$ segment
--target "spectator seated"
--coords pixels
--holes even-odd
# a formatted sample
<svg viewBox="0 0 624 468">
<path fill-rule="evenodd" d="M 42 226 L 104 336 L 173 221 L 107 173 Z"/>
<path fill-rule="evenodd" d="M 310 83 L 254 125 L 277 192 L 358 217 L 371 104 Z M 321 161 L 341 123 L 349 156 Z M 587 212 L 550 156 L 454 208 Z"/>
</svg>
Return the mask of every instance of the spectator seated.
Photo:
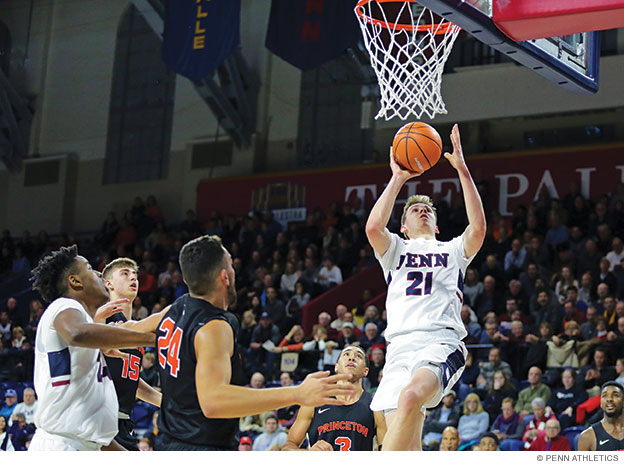
<svg viewBox="0 0 624 468">
<path fill-rule="evenodd" d="M 438 446 L 442 438 L 442 432 L 446 427 L 451 426 L 457 427 L 460 416 L 460 409 L 455 406 L 456 394 L 453 390 L 448 390 L 442 399 L 442 404 L 435 408 L 429 412 L 425 421 L 423 429 L 423 444 L 430 446 L 434 444 Z"/>
<path fill-rule="evenodd" d="M 464 446 L 468 444 L 476 443 L 487 430 L 489 426 L 489 415 L 483 408 L 479 396 L 475 393 L 470 393 L 465 399 L 463 407 L 463 415 L 459 418 L 458 428 L 461 445 Z"/>
</svg>

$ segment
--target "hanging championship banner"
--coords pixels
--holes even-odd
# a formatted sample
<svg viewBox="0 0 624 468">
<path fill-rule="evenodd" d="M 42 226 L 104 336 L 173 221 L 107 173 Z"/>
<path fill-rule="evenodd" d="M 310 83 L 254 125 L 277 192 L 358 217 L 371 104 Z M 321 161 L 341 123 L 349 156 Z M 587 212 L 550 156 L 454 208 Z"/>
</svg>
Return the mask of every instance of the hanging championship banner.
<svg viewBox="0 0 624 468">
<path fill-rule="evenodd" d="M 354 0 L 273 0 L 271 10 L 266 40 L 266 47 L 278 56 L 299 69 L 304 70 L 315 68 L 343 53 L 347 48 L 355 46 L 361 36 L 359 26 L 353 12 Z"/>
<path fill-rule="evenodd" d="M 170 69 L 196 82 L 212 74 L 217 67 L 228 57 L 240 43 L 240 0 L 167 0 L 166 6 L 163 45 L 163 60 Z"/>
</svg>

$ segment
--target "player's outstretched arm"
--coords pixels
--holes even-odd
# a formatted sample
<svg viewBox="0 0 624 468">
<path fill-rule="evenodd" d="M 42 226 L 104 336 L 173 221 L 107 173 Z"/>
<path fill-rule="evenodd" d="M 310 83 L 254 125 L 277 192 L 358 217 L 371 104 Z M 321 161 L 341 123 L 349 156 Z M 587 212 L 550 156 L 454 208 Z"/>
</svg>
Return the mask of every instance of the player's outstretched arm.
<svg viewBox="0 0 624 468">
<path fill-rule="evenodd" d="M 282 451 L 304 451 L 307 449 L 301 449 L 300 447 L 306 436 L 308 430 L 313 419 L 315 407 L 301 407 L 299 411 L 295 422 L 292 426 L 288 433 L 288 438 L 282 447 Z M 332 445 L 325 441 L 319 439 L 309 450 L 324 451 L 333 451 Z"/>
<path fill-rule="evenodd" d="M 418 174 L 403 170 L 394 159 L 391 147 L 390 152 L 390 167 L 392 171 L 392 177 L 373 207 L 366 223 L 366 235 L 372 247 L 379 255 L 383 256 L 389 248 L 391 240 L 390 233 L 386 226 L 394 208 L 395 201 L 399 193 L 405 182 L 411 178 L 416 177 Z"/>
<path fill-rule="evenodd" d="M 468 258 L 476 253 L 482 246 L 486 233 L 487 226 L 482 201 L 466 164 L 463 153 L 458 125 L 455 124 L 451 133 L 451 139 L 453 146 L 453 154 L 446 152 L 444 155 L 453 167 L 457 170 L 462 188 L 467 215 L 469 224 L 463 235 L 463 241 L 465 254 Z"/>
<path fill-rule="evenodd" d="M 231 372 L 230 360 L 234 345 L 233 334 L 228 322 L 214 319 L 198 330 L 195 336 L 194 343 L 197 362 L 196 373 L 197 396 L 204 416 L 208 418 L 234 418 L 268 411 L 287 406 L 296 405 L 315 407 L 326 404 L 342 404 L 333 396 L 352 396 L 356 388 L 351 384 L 337 384 L 338 380 L 344 380 L 344 375 L 329 376 L 329 372 L 318 372 L 307 376 L 302 385 L 267 389 L 253 389 L 230 384 Z"/>
<path fill-rule="evenodd" d="M 137 388 L 136 397 L 143 401 L 144 401 L 153 405 L 159 407 L 161 406 L 162 396 L 161 392 L 158 391 L 145 382 L 143 379 L 139 378 L 139 383 Z"/>
<path fill-rule="evenodd" d="M 579 437 L 578 442 L 578 451 L 596 451 L 596 437 L 593 429 L 591 427 L 584 430 Z"/>
<path fill-rule="evenodd" d="M 387 431 L 387 426 L 385 418 L 382 411 L 375 411 L 374 414 L 375 424 L 376 426 L 377 444 L 380 445 L 383 443 L 384 438 Z"/>
<path fill-rule="evenodd" d="M 83 314 L 79 311 L 75 309 L 66 309 L 59 313 L 54 320 L 54 327 L 63 339 L 71 346 L 76 346 L 90 348 L 119 349 L 143 346 L 154 346 L 156 341 L 155 334 L 127 330 L 117 327 L 101 324 L 87 322 Z"/>
<path fill-rule="evenodd" d="M 103 305 L 97 309 L 93 319 L 95 323 L 100 323 L 105 324 L 107 318 L 117 313 L 122 311 L 122 305 L 127 304 L 131 301 L 126 298 L 121 298 L 116 300 L 110 301 Z"/>
<path fill-rule="evenodd" d="M 119 326 L 127 329 L 144 332 L 155 332 L 161 321 L 163 317 L 167 312 L 171 306 L 167 306 L 165 309 L 160 312 L 151 315 L 141 320 L 137 321 L 129 321 L 125 322 Z"/>
</svg>

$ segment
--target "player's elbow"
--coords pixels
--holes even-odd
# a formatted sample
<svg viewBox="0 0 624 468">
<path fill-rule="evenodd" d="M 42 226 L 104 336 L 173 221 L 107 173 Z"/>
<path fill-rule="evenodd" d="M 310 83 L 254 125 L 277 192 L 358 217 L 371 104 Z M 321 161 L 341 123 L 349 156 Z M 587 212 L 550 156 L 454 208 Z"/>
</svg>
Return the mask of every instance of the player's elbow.
<svg viewBox="0 0 624 468">
<path fill-rule="evenodd" d="M 225 403 L 223 395 L 219 396 L 219 392 L 212 392 L 206 392 L 202 395 L 198 395 L 198 399 L 203 415 L 207 418 L 213 419 L 216 418 L 221 418 L 225 417 L 224 415 Z"/>
<path fill-rule="evenodd" d="M 483 220 L 478 222 L 470 224 L 470 237 L 476 241 L 483 242 L 486 236 L 487 232 L 487 223 Z"/>
<path fill-rule="evenodd" d="M 384 232 L 385 226 L 383 223 L 377 221 L 371 218 L 369 218 L 366 224 L 365 229 L 366 234 L 369 239 L 379 236 L 380 233 Z"/>
<path fill-rule="evenodd" d="M 472 229 L 475 233 L 479 233 L 485 237 L 487 229 L 487 222 L 485 217 L 482 213 L 480 216 L 478 216 L 476 220 L 471 220 L 470 224 Z"/>
<path fill-rule="evenodd" d="M 219 415 L 219 409 L 220 411 L 219 405 L 215 402 L 208 403 L 204 403 L 200 402 L 200 406 L 203 414 L 206 418 L 212 419 L 217 418 L 221 415 Z"/>
<path fill-rule="evenodd" d="M 69 346 L 80 347 L 88 347 L 88 346 L 92 340 L 92 335 L 89 330 L 81 327 L 76 327 L 78 328 L 73 328 L 67 331 L 65 338 Z"/>
</svg>

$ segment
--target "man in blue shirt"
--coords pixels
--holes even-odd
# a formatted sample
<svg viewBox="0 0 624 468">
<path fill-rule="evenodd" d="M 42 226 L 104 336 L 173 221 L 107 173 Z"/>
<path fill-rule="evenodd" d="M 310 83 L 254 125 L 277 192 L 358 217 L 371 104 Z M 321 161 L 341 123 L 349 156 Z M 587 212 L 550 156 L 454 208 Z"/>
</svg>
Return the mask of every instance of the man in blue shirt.
<svg viewBox="0 0 624 468">
<path fill-rule="evenodd" d="M 442 438 L 442 433 L 447 426 L 452 426 L 457 427 L 458 422 L 461 415 L 459 407 L 455 408 L 456 394 L 454 390 L 448 390 L 442 399 L 442 405 L 432 410 L 427 417 L 423 429 L 424 436 L 423 441 L 424 445 L 428 445 L 436 442 L 440 442 Z"/>
<path fill-rule="evenodd" d="M 516 238 L 512 241 L 511 248 L 506 254 L 504 260 L 504 268 L 505 272 L 509 278 L 517 278 L 518 276 L 523 270 L 526 259 L 526 251 L 523 247 L 519 238 Z"/>
<path fill-rule="evenodd" d="M 556 246 L 569 240 L 569 232 L 567 227 L 561 223 L 561 220 L 558 214 L 555 213 L 551 213 L 549 220 L 550 227 L 547 232 L 545 238 L 545 244 L 553 248 Z"/>
<path fill-rule="evenodd" d="M 7 418 L 7 422 L 11 420 L 11 417 L 16 405 L 18 404 L 16 391 L 13 389 L 7 389 L 5 392 L 5 403 L 0 410 L 0 416 L 4 416 Z"/>
<path fill-rule="evenodd" d="M 21 413 L 17 415 L 17 421 L 10 427 L 8 431 L 11 436 L 11 440 L 15 451 L 26 451 L 26 443 L 29 436 L 33 434 L 35 430 L 33 426 L 27 423 L 26 425 L 25 416 Z"/>
</svg>

